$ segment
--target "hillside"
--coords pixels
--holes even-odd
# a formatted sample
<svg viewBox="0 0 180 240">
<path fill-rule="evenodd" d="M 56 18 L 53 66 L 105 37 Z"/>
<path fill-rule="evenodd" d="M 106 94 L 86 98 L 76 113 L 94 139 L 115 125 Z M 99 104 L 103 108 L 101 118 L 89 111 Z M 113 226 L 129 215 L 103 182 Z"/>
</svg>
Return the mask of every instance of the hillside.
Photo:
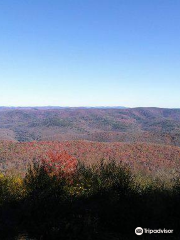
<svg viewBox="0 0 180 240">
<path fill-rule="evenodd" d="M 110 108 L 50 108 L 46 107 L 38 108 L 32 108 L 0 108 L 0 140 L 4 140 L 19 141 L 23 142 L 28 141 L 49 141 L 56 140 L 60 141 L 69 140 L 86 140 L 104 142 L 142 142 L 164 144 L 175 145 L 180 146 L 180 109 L 143 108 L 126 108 L 122 109 Z"/>
<path fill-rule="evenodd" d="M 124 164 L 129 165 L 132 171 L 160 177 L 161 179 L 165 178 L 166 180 L 174 176 L 175 170 L 178 171 L 180 163 L 180 148 L 166 145 L 149 144 L 141 143 L 132 144 L 124 143 L 101 143 L 85 141 L 76 141 L 54 142 L 43 142 L 15 143 L 7 141 L 0 141 L 0 170 L 4 172 L 18 172 L 25 173 L 29 164 L 34 160 L 40 160 L 46 157 L 48 152 L 61 152 L 65 151 L 69 154 L 73 156 L 78 160 L 85 163 L 86 165 L 90 165 L 97 162 L 101 160 L 109 161 L 115 160 Z"/>
</svg>

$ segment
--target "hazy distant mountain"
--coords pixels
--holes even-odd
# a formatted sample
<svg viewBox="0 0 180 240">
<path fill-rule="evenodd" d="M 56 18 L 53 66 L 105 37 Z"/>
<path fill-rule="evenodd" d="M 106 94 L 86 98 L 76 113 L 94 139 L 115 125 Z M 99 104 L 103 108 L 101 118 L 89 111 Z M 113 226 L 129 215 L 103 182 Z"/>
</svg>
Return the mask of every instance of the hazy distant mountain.
<svg viewBox="0 0 180 240">
<path fill-rule="evenodd" d="M 97 109 L 124 109 L 128 107 L 120 106 L 82 106 L 78 107 L 64 106 L 32 106 L 34 107 L 30 106 L 16 106 L 18 107 L 10 106 L 0 106 L 0 111 L 1 109 L 3 110 L 8 109 L 6 110 L 11 109 L 68 109 L 66 108 L 75 109 L 92 109 L 90 108 Z"/>
<path fill-rule="evenodd" d="M 16 107 L 14 108 L 0 107 L 0 140 L 22 141 L 45 140 L 57 140 L 61 141 L 66 140 L 72 140 L 76 139 L 81 140 L 87 140 L 105 142 L 112 142 L 116 141 L 123 142 L 149 142 L 161 144 L 180 145 L 180 109 L 145 108 L 133 108 L 111 107 L 82 107 L 78 108 L 52 107 Z"/>
</svg>

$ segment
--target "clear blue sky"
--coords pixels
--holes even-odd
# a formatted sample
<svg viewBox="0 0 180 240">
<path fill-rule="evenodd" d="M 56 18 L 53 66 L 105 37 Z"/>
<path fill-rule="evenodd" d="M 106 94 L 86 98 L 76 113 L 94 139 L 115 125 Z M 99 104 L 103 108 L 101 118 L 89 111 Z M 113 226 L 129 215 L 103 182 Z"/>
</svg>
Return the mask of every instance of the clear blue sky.
<svg viewBox="0 0 180 240">
<path fill-rule="evenodd" d="M 114 106 L 118 105 L 131 107 L 144 106 L 170 107 L 180 108 L 180 0 L 175 0 L 1 0 L 0 5 L 0 105 L 11 105 L 16 106 L 35 105 L 40 106 L 44 105 L 75 106 L 99 106 L 103 105 Z"/>
</svg>

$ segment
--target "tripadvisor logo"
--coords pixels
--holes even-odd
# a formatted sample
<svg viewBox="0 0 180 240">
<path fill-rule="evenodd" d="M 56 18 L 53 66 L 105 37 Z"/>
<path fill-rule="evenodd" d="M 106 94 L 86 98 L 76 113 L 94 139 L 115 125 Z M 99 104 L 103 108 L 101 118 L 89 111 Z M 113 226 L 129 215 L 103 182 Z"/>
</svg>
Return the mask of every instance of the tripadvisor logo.
<svg viewBox="0 0 180 240">
<path fill-rule="evenodd" d="M 142 235 L 143 233 L 152 234 L 160 234 L 164 233 L 165 234 L 169 234 L 173 233 L 173 230 L 171 229 L 164 229 L 166 228 L 162 229 L 154 229 L 144 228 L 144 229 L 140 227 L 137 227 L 135 230 L 135 234 L 138 235 Z"/>
<path fill-rule="evenodd" d="M 135 230 L 136 235 L 142 235 L 143 233 L 143 229 L 141 227 L 137 227 Z"/>
</svg>

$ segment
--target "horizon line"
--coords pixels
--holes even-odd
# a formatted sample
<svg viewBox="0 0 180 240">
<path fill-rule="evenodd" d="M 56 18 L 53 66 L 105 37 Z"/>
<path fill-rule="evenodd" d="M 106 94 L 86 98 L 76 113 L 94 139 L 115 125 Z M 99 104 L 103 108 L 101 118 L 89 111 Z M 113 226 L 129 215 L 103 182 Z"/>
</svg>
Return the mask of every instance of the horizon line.
<svg viewBox="0 0 180 240">
<path fill-rule="evenodd" d="M 148 107 L 150 106 L 144 107 L 140 106 L 134 107 L 130 107 L 122 106 L 116 105 L 118 106 L 112 105 L 113 106 L 108 105 L 92 106 L 94 105 L 88 106 L 84 105 L 80 106 L 68 106 L 52 105 L 31 105 L 21 106 L 23 105 L 18 106 L 10 105 L 6 106 L 2 105 L 4 106 L 0 106 L 0 108 L 120 108 L 124 109 L 141 108 L 150 108 L 167 109 L 180 109 L 180 106 L 179 108 L 177 107 L 160 107 L 154 106 Z"/>
</svg>

